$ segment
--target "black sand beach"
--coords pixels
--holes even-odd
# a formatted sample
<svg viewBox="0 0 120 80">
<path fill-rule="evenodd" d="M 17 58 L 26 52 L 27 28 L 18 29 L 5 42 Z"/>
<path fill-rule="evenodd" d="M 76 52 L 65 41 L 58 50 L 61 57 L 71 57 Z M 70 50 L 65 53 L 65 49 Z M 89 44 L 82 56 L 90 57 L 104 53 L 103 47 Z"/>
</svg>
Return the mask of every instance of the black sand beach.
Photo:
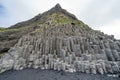
<svg viewBox="0 0 120 80">
<path fill-rule="evenodd" d="M 60 71 L 47 70 L 33 69 L 26 69 L 18 71 L 13 70 L 7 71 L 3 73 L 0 74 L 0 80 L 120 80 L 120 78 L 114 77 L 109 77 L 106 75 L 101 75 L 97 74 L 97 75 L 82 73 L 67 73 Z"/>
</svg>

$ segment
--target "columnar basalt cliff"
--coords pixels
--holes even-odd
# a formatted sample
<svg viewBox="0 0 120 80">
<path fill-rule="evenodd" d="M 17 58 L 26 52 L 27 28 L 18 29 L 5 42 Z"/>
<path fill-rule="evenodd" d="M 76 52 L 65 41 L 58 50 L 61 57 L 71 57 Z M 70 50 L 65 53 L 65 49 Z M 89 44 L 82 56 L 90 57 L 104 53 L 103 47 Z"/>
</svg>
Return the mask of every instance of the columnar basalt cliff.
<svg viewBox="0 0 120 80">
<path fill-rule="evenodd" d="M 61 71 L 61 70 L 67 72 L 82 72 L 95 74 L 100 73 L 100 74 L 111 73 L 119 73 L 120 71 L 120 41 L 113 38 L 115 37 L 111 36 L 110 36 L 98 31 L 92 29 L 87 25 L 77 19 L 74 15 L 69 13 L 65 10 L 61 8 L 62 7 L 58 4 L 50 10 L 42 14 L 40 14 L 34 18 L 28 21 L 22 22 L 10 27 L 10 29 L 18 29 L 19 33 L 22 32 L 19 37 L 15 38 L 16 42 L 14 42 L 14 46 L 12 45 L 11 44 L 9 51 L 2 54 L 1 53 L 0 62 L 0 72 L 4 72 L 4 71 L 12 69 L 19 70 L 26 68 L 32 68 L 51 69 Z"/>
</svg>

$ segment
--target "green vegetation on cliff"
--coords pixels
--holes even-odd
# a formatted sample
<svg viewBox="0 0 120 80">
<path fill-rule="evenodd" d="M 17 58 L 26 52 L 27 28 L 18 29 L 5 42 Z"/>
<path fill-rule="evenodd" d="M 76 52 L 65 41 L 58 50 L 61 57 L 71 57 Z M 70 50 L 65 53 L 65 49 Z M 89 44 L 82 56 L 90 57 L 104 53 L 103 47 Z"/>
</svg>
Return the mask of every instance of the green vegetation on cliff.
<svg viewBox="0 0 120 80">
<path fill-rule="evenodd" d="M 54 22 L 59 23 L 66 24 L 70 23 L 74 23 L 75 25 L 82 26 L 84 25 L 84 23 L 80 21 L 72 19 L 73 18 L 70 18 L 64 14 L 60 13 L 53 13 L 51 16 L 52 20 L 54 20 Z"/>
<path fill-rule="evenodd" d="M 6 30 L 6 28 L 0 27 L 0 32 Z"/>
</svg>

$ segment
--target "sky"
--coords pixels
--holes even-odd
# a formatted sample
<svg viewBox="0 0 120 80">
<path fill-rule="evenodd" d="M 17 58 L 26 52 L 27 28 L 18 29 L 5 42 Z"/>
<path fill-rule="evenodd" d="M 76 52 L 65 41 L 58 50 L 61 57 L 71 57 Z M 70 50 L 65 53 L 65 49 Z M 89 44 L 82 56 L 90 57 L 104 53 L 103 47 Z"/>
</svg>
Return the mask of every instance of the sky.
<svg viewBox="0 0 120 80">
<path fill-rule="evenodd" d="M 48 10 L 54 6 L 58 3 L 65 9 L 71 13 L 75 15 L 76 15 L 77 18 L 85 23 L 91 27 L 96 30 L 100 30 L 106 34 L 113 35 L 116 37 L 114 38 L 120 39 L 120 4 L 120 0 L 0 0 L 0 27 L 8 27 L 22 21 L 28 20 L 32 18 L 37 15 L 37 14 L 42 13 Z"/>
</svg>

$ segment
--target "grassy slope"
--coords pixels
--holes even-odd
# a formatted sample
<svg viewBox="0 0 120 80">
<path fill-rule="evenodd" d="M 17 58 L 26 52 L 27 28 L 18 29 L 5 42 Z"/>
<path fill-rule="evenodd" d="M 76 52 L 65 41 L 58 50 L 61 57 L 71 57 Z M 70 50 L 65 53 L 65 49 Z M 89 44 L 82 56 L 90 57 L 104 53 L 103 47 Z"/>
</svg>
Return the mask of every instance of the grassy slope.
<svg viewBox="0 0 120 80">
<path fill-rule="evenodd" d="M 81 26 L 85 24 L 77 20 L 74 20 L 70 18 L 63 14 L 59 13 L 55 13 L 49 16 L 54 20 L 55 20 L 56 23 L 64 23 L 62 24 L 75 23 L 76 25 L 80 25 Z"/>
<path fill-rule="evenodd" d="M 0 32 L 6 30 L 6 28 L 4 28 L 0 27 Z"/>
</svg>

